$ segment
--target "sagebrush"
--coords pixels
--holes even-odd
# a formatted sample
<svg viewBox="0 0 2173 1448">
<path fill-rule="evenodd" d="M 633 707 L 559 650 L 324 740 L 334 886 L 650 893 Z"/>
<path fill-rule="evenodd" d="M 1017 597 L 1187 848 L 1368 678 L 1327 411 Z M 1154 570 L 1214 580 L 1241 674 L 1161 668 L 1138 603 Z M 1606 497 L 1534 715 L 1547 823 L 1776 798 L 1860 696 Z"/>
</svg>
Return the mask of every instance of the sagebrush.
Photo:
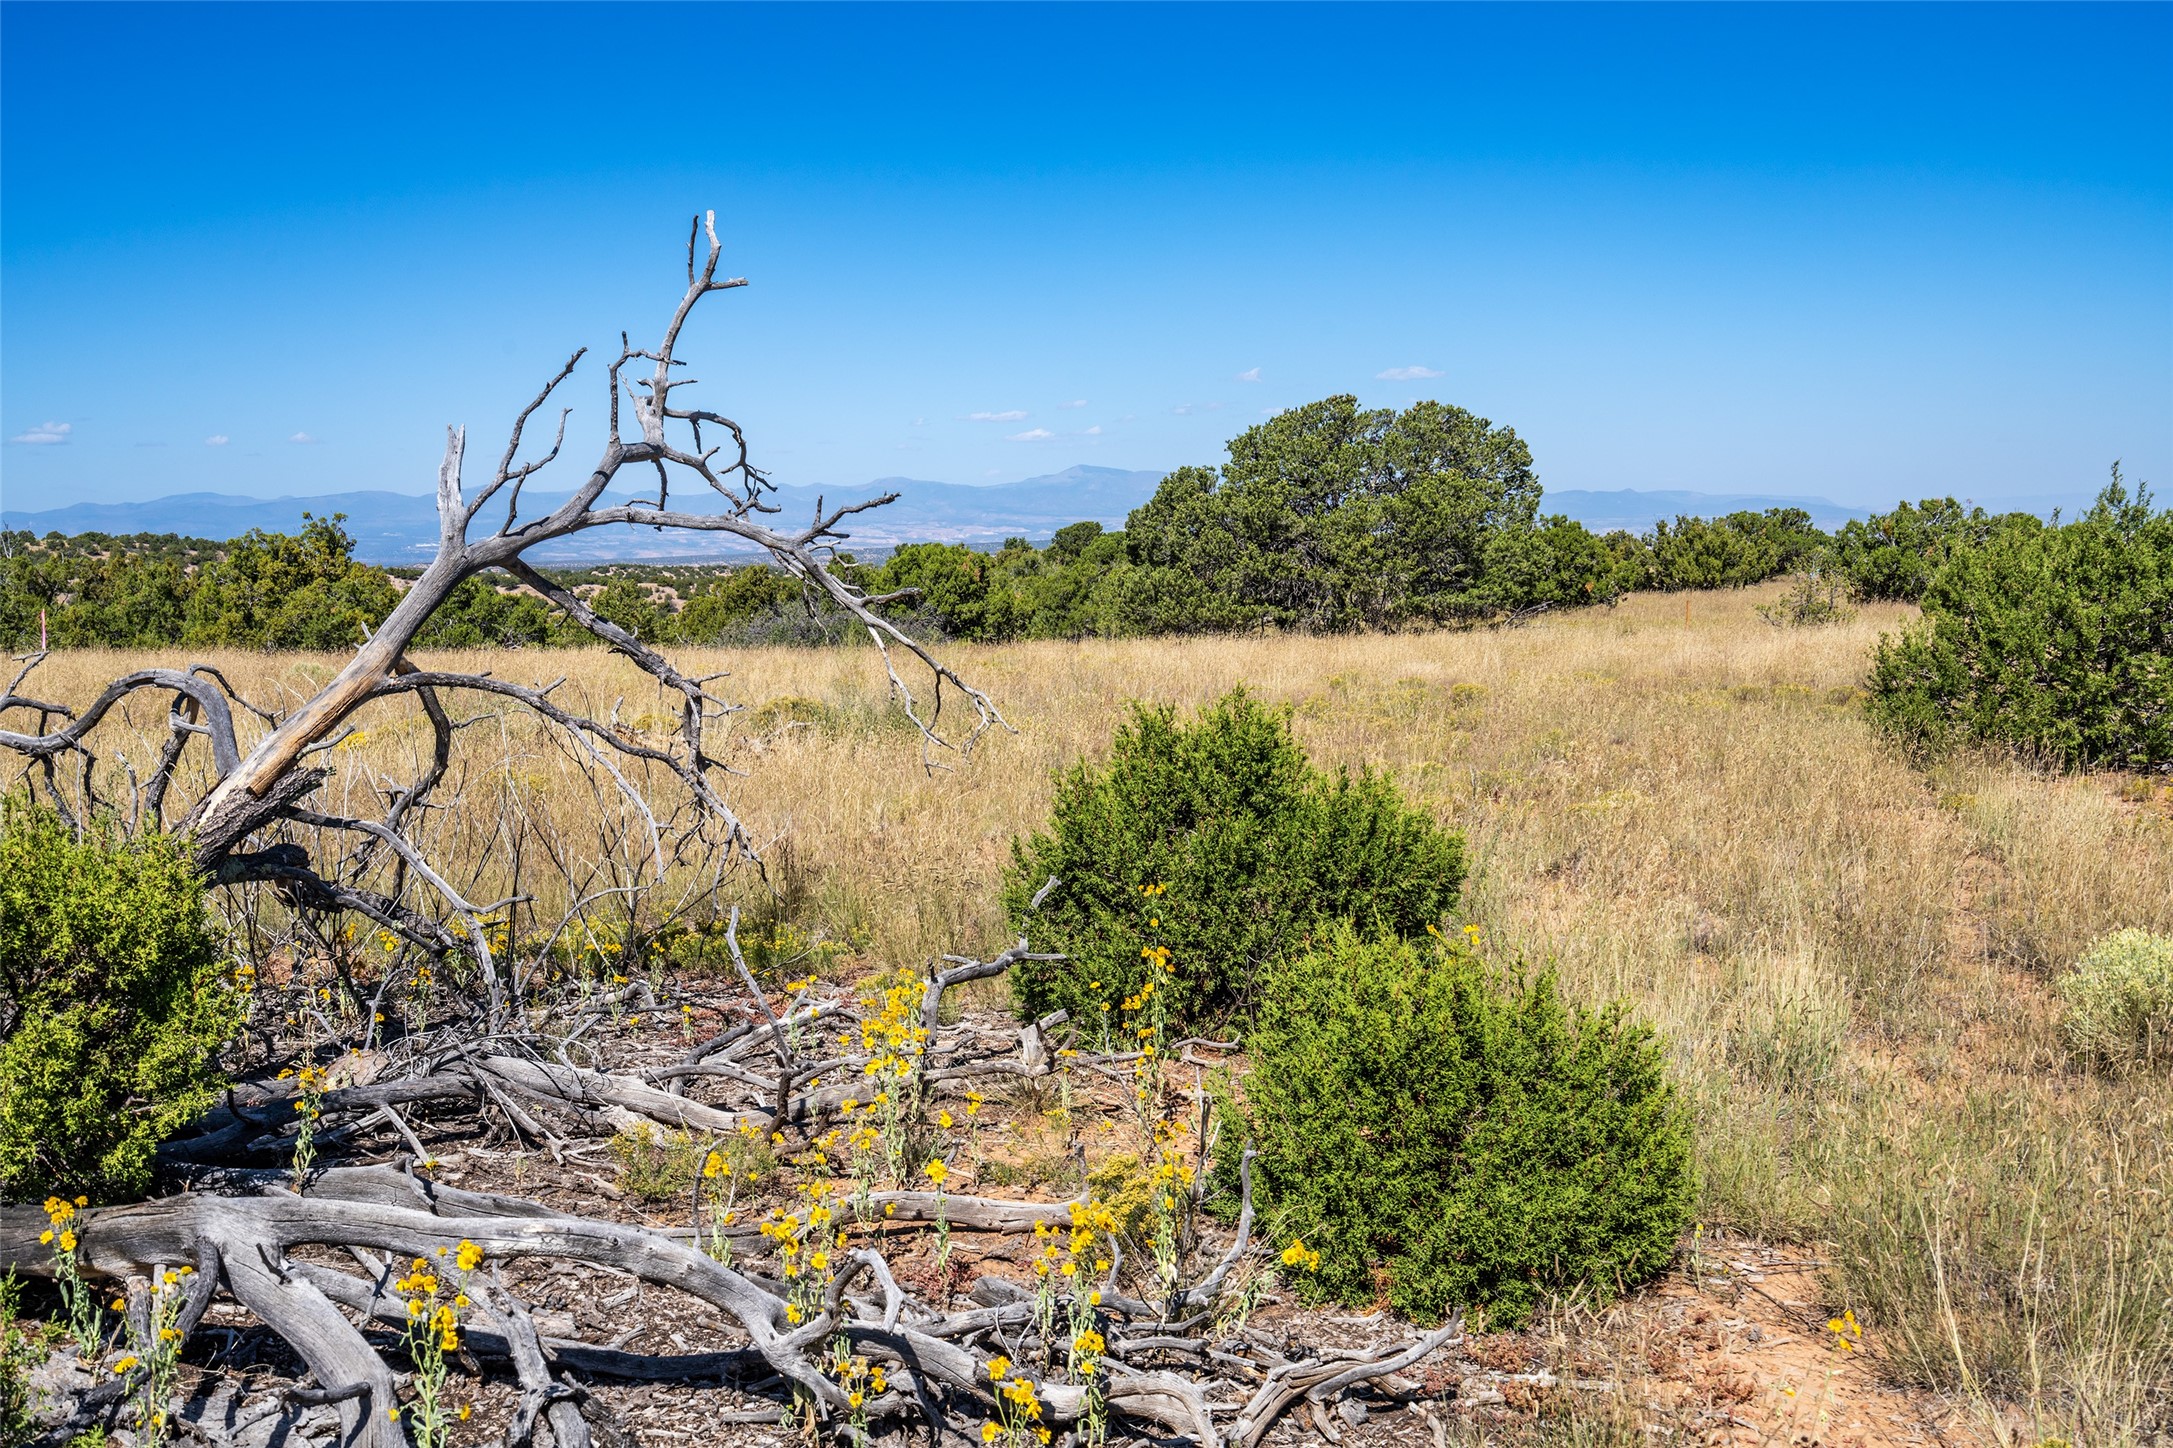
<svg viewBox="0 0 2173 1448">
<path fill-rule="evenodd" d="M 2094 943 L 2056 984 L 2063 1003 L 2062 1025 L 2076 1053 L 2123 1068 L 2173 1061 L 2173 937 L 2131 927 L 2113 933 Z"/>
</svg>

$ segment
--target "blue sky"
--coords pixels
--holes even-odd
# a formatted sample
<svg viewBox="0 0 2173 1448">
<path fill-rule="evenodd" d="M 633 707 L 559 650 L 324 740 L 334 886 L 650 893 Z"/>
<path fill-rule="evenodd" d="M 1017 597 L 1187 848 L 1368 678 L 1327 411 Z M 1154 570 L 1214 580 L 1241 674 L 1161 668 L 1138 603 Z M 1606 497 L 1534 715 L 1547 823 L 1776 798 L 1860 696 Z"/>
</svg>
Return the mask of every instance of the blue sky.
<svg viewBox="0 0 2173 1448">
<path fill-rule="evenodd" d="M 712 205 L 745 290 L 710 299 L 683 347 L 708 404 L 739 419 L 780 481 L 847 487 L 886 475 L 992 483 L 1085 463 L 1148 469 L 1219 460 L 1223 441 L 1270 411 L 1343 390 L 1379 405 L 1437 396 L 1519 429 L 1549 487 L 1763 491 L 1883 505 L 1899 496 L 2086 497 L 2118 456 L 2131 475 L 2173 485 L 2173 10 L 2166 6 L 1528 6 L 164 6 L 9 4 L 0 9 L 0 475 L 9 511 L 200 490 L 269 495 L 367 488 L 428 492 L 445 424 L 464 421 L 494 456 L 509 416 L 574 345 L 652 338 L 678 295 L 688 217 Z M 593 367 L 574 380 L 573 455 L 594 447 L 603 383 Z"/>
</svg>

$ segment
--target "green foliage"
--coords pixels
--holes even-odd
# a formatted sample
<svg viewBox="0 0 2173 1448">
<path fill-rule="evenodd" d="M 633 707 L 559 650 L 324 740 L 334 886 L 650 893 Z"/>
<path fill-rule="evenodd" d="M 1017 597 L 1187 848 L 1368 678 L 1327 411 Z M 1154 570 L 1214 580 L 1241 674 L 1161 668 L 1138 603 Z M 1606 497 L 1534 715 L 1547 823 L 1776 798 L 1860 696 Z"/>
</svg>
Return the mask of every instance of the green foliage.
<svg viewBox="0 0 2173 1448">
<path fill-rule="evenodd" d="M 1980 546 L 1995 532 L 2008 529 L 2035 531 L 2043 525 L 2031 514 L 1988 515 L 1981 507 L 1967 509 L 1952 497 L 1900 503 L 1893 511 L 1863 520 L 1850 520 L 1833 536 L 1833 565 L 1859 599 L 1920 602 L 1934 574 L 1958 549 Z"/>
<path fill-rule="evenodd" d="M 194 570 L 216 553 L 218 545 L 205 540 L 146 534 L 116 536 L 95 532 L 68 537 L 55 533 L 41 540 L 25 532 L 0 533 L 0 643 L 18 652 L 37 647 L 41 612 L 47 616 L 47 640 L 56 647 L 135 646 L 169 641 L 179 628 L 180 604 L 190 586 Z"/>
<path fill-rule="evenodd" d="M 341 650 L 355 647 L 390 611 L 398 596 L 387 574 L 351 558 L 353 540 L 340 526 L 341 518 L 318 519 L 306 514 L 302 533 L 291 536 L 251 531 L 203 568 L 184 605 L 184 644 L 265 649 Z"/>
<path fill-rule="evenodd" d="M 631 578 L 612 578 L 596 595 L 586 601 L 592 612 L 605 621 L 618 626 L 644 643 L 664 642 L 672 633 L 672 616 L 648 586 Z"/>
<path fill-rule="evenodd" d="M 1996 527 L 1975 543 L 1955 548 L 1925 587 L 1922 620 L 1879 644 L 1870 681 L 1872 719 L 1916 749 L 1932 751 L 1971 739 L 2025 751 L 2070 769 L 2117 767 L 2144 770 L 2173 766 L 2173 512 L 2152 512 L 2147 489 L 2132 498 L 2115 476 L 2089 512 L 2063 527 Z"/>
<path fill-rule="evenodd" d="M 220 1079 L 214 1054 L 240 1023 L 236 999 L 220 980 L 219 944 L 203 908 L 203 889 L 178 841 L 161 835 L 129 843 L 101 825 L 78 837 L 54 811 L 15 798 L 0 806 L 0 1198 L 19 1200 L 52 1193 L 110 1199 L 140 1191 L 148 1181 L 154 1147 L 210 1104 Z"/>
<path fill-rule="evenodd" d="M 1257 1133 L 1256 1184 L 1283 1230 L 1322 1255 L 1311 1289 L 1347 1304 L 1373 1300 L 1376 1267 L 1386 1266 L 1391 1303 L 1412 1316 L 1434 1320 L 1457 1306 L 1483 1305 L 1495 1327 L 1518 1323 L 1551 1291 L 1582 1286 L 1603 1301 L 1666 1268 L 1688 1223 L 1695 1195 L 1689 1123 L 1665 1075 L 1662 1053 L 1648 1029 L 1626 1021 L 1618 1007 L 1595 1013 L 1564 1008 L 1550 974 L 1527 983 L 1502 980 L 1465 944 L 1367 938 L 1343 926 L 1278 972 L 1250 1044 L 1249 1106 Z"/>
<path fill-rule="evenodd" d="M 779 617 L 792 608 L 804 614 L 801 582 L 780 569 L 764 566 L 745 566 L 693 585 L 673 624 L 676 637 L 685 643 L 712 644 L 737 641 L 756 619 Z"/>
<path fill-rule="evenodd" d="M 618 1186 L 645 1202 L 659 1202 L 682 1197 L 691 1188 L 701 1164 L 698 1145 L 687 1131 L 660 1131 L 643 1122 L 615 1135 L 609 1144 L 612 1156 L 618 1165 Z"/>
<path fill-rule="evenodd" d="M 1487 613 L 1505 615 L 1536 606 L 1560 607 L 1613 602 L 1643 582 L 1643 553 L 1637 540 L 1624 532 L 1597 537 L 1580 524 L 1560 516 L 1548 516 L 1530 528 L 1499 528 L 1487 539 L 1480 595 L 1485 601 Z"/>
<path fill-rule="evenodd" d="M 2074 1050 L 2080 1055 L 2125 1068 L 2173 1061 L 2173 937 L 2130 927 L 2095 941 L 2056 984 L 2063 1004 L 2062 1025 Z"/>
<path fill-rule="evenodd" d="M 899 548 L 881 570 L 877 589 L 884 593 L 913 589 L 912 611 L 934 624 L 943 636 L 979 639 L 1005 639 L 1017 636 L 1017 600 L 1012 590 L 998 586 L 1002 565 L 997 559 L 957 544 L 917 543 Z"/>
<path fill-rule="evenodd" d="M 417 634 L 415 647 L 431 649 L 532 647 L 551 643 L 563 617 L 532 593 L 497 587 L 483 575 L 460 581 Z"/>
<path fill-rule="evenodd" d="M 1163 1007 L 1180 1027 L 1209 1025 L 1252 1008 L 1268 967 L 1330 921 L 1347 919 L 1397 934 L 1419 935 L 1454 905 L 1465 873 L 1461 838 L 1403 802 L 1390 782 L 1373 775 L 1326 774 L 1312 766 L 1291 734 L 1287 711 L 1267 709 L 1239 690 L 1182 724 L 1173 708 L 1138 706 L 1118 732 L 1106 767 L 1081 763 L 1060 777 L 1048 829 L 1015 843 L 1003 895 L 1014 928 L 1066 961 L 1025 963 L 1013 969 L 1014 993 L 1031 1016 L 1064 1006 L 1089 1030 L 1151 977 L 1140 950 L 1151 940 L 1171 950 Z M 1037 913 L 1029 911 L 1030 898 L 1052 874 L 1061 882 Z M 1158 897 L 1141 893 L 1149 884 L 1167 887 Z"/>
<path fill-rule="evenodd" d="M 37 646 L 39 612 L 47 616 L 49 642 L 56 647 L 147 647 L 174 643 L 266 649 L 345 649 L 359 643 L 366 627 L 374 628 L 398 599 L 388 574 L 352 559 L 352 542 L 340 520 L 305 516 L 303 532 L 293 536 L 254 532 L 223 545 L 160 534 L 117 538 L 96 534 L 31 540 L 25 534 L 5 534 L 0 552 L 0 641 L 17 650 Z"/>
<path fill-rule="evenodd" d="M 1099 522 L 1088 521 L 1072 524 L 1056 530 L 1046 551 L 1051 560 L 1060 563 L 1074 562 L 1104 534 L 1104 528 Z"/>
<path fill-rule="evenodd" d="M 1452 406 L 1424 401 L 1403 412 L 1362 409 L 1347 394 L 1286 411 L 1232 439 L 1223 469 L 1179 469 L 1127 523 L 1130 558 L 1151 575 L 1135 583 L 1136 606 L 1156 603 L 1165 622 L 1187 619 L 1194 628 L 1223 629 L 1261 623 L 1319 632 L 1467 619 L 1486 613 L 1490 601 L 1481 590 L 1489 539 L 1499 531 L 1531 529 L 1540 491 L 1528 448 L 1512 431 Z"/>
<path fill-rule="evenodd" d="M 1644 540 L 1646 563 L 1644 586 L 1667 591 L 1751 586 L 1800 566 L 1827 541 L 1803 509 L 1774 507 L 1761 513 L 1740 511 L 1713 520 L 1679 516 L 1672 526 L 1663 521 Z"/>
</svg>

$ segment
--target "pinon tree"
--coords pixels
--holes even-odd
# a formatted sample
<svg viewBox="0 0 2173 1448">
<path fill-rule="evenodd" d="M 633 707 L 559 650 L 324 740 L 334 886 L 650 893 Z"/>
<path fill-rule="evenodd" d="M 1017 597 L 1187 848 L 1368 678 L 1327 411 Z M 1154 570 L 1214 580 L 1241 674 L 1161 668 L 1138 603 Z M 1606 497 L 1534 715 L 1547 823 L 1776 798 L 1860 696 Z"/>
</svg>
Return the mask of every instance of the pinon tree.
<svg viewBox="0 0 2173 1448">
<path fill-rule="evenodd" d="M 524 1445 L 543 1423 L 559 1448 L 592 1441 L 577 1372 L 666 1381 L 766 1378 L 815 1422 L 853 1439 L 917 1415 L 940 1435 L 946 1424 L 1088 1424 L 1127 1414 L 1201 1445 L 1256 1444 L 1284 1409 L 1409 1365 L 1455 1337 L 1456 1325 L 1372 1352 L 1289 1357 L 1256 1346 L 1221 1355 L 1244 1406 L 1227 1431 L 1210 1414 L 1212 1384 L 1158 1368 L 1174 1352 L 1204 1362 L 1219 1303 L 1252 1245 L 1249 1184 L 1235 1239 L 1196 1280 L 1169 1266 L 1146 1292 L 1112 1266 L 1093 1305 L 1097 1350 L 1083 1375 L 1050 1335 L 1047 1306 L 995 1283 L 964 1313 L 904 1291 L 876 1243 L 833 1243 L 814 1289 L 733 1265 L 721 1216 L 710 1234 L 633 1227 L 431 1182 L 411 1113 L 466 1110 L 555 1155 L 573 1135 L 657 1126 L 717 1144 L 815 1129 L 847 1108 L 848 1087 L 817 1085 L 898 1056 L 882 1041 L 820 1061 L 804 1055 L 807 1028 L 843 1008 L 791 999 L 774 1011 L 725 929 L 744 997 L 732 1023 L 667 1069 L 624 1074 L 575 1063 L 571 1031 L 534 1001 L 535 979 L 486 923 L 509 902 L 469 899 L 420 828 L 451 768 L 463 695 L 533 713 L 635 817 L 626 878 L 687 858 L 752 859 L 752 835 L 727 800 L 715 737 L 733 704 L 531 565 L 538 547 L 601 527 L 728 535 L 765 551 L 776 566 L 864 629 L 930 763 L 1004 725 L 995 704 L 884 615 L 897 596 L 869 596 L 830 567 L 849 519 L 890 499 L 827 509 L 789 527 L 736 422 L 694 403 L 676 348 L 697 305 L 744 282 L 721 278 L 713 214 L 689 230 L 685 288 L 654 346 L 621 345 L 605 369 L 608 439 L 569 497 L 524 513 L 534 479 L 560 461 L 569 409 L 560 409 L 547 447 L 527 439 L 585 355 L 577 350 L 515 418 L 505 447 L 479 483 L 469 476 L 466 431 L 451 428 L 437 476 L 438 550 L 374 633 L 316 691 L 281 710 L 250 700 L 207 663 L 133 670 L 78 710 L 31 688 L 42 654 L 25 658 L 0 702 L 0 747 L 24 760 L 24 782 L 79 836 L 166 836 L 212 889 L 270 886 L 297 917 L 361 917 L 424 958 L 456 964 L 473 998 L 376 1053 L 390 1064 L 363 1082 L 313 1076 L 238 1085 L 183 1138 L 160 1149 L 165 1180 L 194 1190 L 121 1204 L 0 1208 L 0 1271 L 56 1278 L 94 1325 L 107 1296 L 119 1293 L 131 1352 L 48 1433 L 59 1444 L 134 1393 L 153 1438 L 165 1430 L 171 1365 L 215 1301 L 227 1300 L 290 1344 L 317 1385 L 287 1390 L 283 1410 L 337 1411 L 342 1444 L 389 1448 L 443 1440 L 364 1329 L 408 1326 L 429 1274 L 400 1266 L 411 1259 L 465 1275 L 465 1349 L 508 1364 L 520 1392 L 504 1440 Z M 670 728 L 635 727 L 563 703 L 560 687 L 417 665 L 408 651 L 440 606 L 485 571 L 500 570 L 550 602 L 678 700 Z M 746 1344 L 723 1354 L 660 1357 L 546 1334 L 513 1289 L 476 1265 L 538 1258 L 608 1270 L 687 1295 Z M 951 957 L 907 1009 L 920 1053 L 916 1091 L 965 1090 L 972 1080 L 1050 1072 L 1052 1020 L 1033 1024 L 1001 1052 L 940 1020 L 944 989 L 1029 956 L 1025 940 L 990 961 Z M 326 758 L 363 707 L 408 702 L 431 744 L 415 777 L 383 787 L 373 814 L 325 806 Z M 880 1192 L 867 1204 L 887 1222 L 991 1230 L 1081 1226 L 1074 1207 L 947 1195 L 936 1189 Z M 170 703 L 157 756 L 141 772 L 102 740 L 129 700 L 145 693 Z M 999 1404 L 990 1365 L 1005 1341 L 1073 1368 Z M 313 1148 L 374 1131 L 413 1148 L 393 1165 L 313 1165 Z M 855 1380 L 833 1370 L 839 1344 L 888 1373 Z M 198 1436 L 243 1442 L 230 1411 L 226 1429 L 199 1414 Z M 633 777 L 667 779 L 673 797 L 660 805 Z M 606 500 L 621 479 L 638 479 L 645 497 Z M 418 1382 L 429 1350 L 409 1335 Z M 685 1089 L 699 1078 L 717 1088 L 705 1102 Z"/>
</svg>

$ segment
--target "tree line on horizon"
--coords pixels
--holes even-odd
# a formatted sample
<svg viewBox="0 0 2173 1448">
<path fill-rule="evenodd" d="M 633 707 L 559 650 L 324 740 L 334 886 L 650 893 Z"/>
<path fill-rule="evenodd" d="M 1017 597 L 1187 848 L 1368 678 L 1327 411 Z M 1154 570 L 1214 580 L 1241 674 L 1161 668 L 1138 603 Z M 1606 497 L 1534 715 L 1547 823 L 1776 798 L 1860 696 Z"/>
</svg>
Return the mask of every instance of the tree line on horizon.
<svg viewBox="0 0 2173 1448">
<path fill-rule="evenodd" d="M 1318 633 L 1487 624 L 1549 608 L 1610 604 L 1629 591 L 1735 588 L 1798 572 L 1840 580 L 1855 597 L 1918 600 L 1948 555 L 1997 535 L 2047 526 L 2030 514 L 1991 515 L 1950 499 L 1929 500 L 1825 533 L 1796 507 L 1659 521 L 1645 533 L 1596 533 L 1561 515 L 1540 515 L 1541 490 L 1528 447 L 1511 429 L 1442 402 L 1367 410 L 1345 394 L 1284 412 L 1233 439 L 1224 466 L 1178 468 L 1118 531 L 1085 521 L 1059 530 L 1044 548 L 1015 537 L 993 552 L 940 542 L 904 545 L 880 562 L 841 561 L 844 574 L 873 594 L 904 594 L 894 609 L 928 634 L 970 642 L 1283 630 Z M 336 650 L 354 647 L 394 605 L 407 573 L 357 561 L 341 518 L 306 518 L 298 534 L 251 533 L 223 543 L 166 535 L 0 534 L 0 639 L 13 651 L 51 645 Z M 648 641 L 687 644 L 822 643 L 851 637 L 847 617 L 806 598 L 797 579 L 768 566 L 619 564 L 552 570 L 599 613 Z M 530 647 L 594 643 L 558 610 L 510 580 L 466 582 L 416 641 L 419 647 Z"/>
</svg>

